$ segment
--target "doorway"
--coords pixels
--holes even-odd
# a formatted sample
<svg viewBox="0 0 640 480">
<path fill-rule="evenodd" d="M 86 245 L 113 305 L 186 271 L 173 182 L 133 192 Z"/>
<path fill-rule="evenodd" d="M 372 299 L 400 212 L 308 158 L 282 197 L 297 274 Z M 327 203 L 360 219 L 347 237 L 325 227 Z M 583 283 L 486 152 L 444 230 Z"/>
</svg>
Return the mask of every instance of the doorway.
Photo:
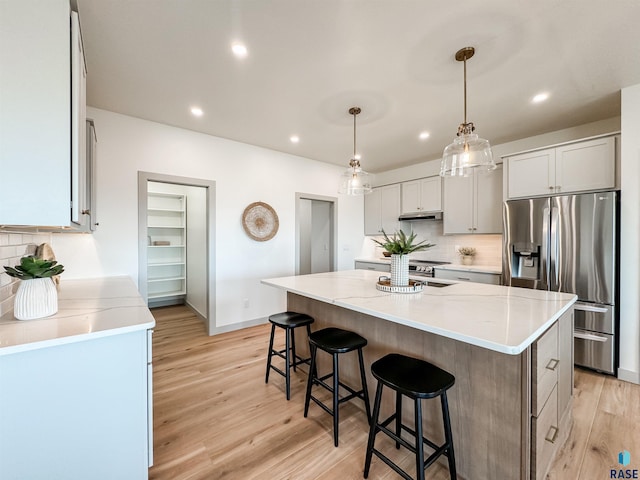
<svg viewBox="0 0 640 480">
<path fill-rule="evenodd" d="M 214 214 L 215 183 L 205 180 L 143 172 L 138 172 L 139 235 L 139 290 L 149 307 L 185 304 L 191 308 L 205 324 L 209 333 L 215 330 L 215 316 L 210 307 L 215 297 L 213 241 L 214 243 Z"/>
<path fill-rule="evenodd" d="M 296 193 L 296 275 L 327 272 L 336 270 L 337 217 L 337 198 L 308 194 Z"/>
</svg>

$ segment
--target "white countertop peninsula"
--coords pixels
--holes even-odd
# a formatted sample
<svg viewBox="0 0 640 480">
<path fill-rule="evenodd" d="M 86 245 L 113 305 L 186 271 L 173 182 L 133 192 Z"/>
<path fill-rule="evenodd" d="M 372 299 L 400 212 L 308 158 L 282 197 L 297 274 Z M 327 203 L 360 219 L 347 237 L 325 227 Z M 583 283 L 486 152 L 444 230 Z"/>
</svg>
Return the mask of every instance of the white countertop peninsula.
<svg viewBox="0 0 640 480">
<path fill-rule="evenodd" d="M 74 479 L 146 479 L 152 459 L 152 398 L 151 329 L 156 323 L 130 277 L 112 277 L 96 279 L 68 280 L 63 277 L 59 289 L 59 312 L 43 319 L 21 321 L 6 315 L 0 318 L 0 479 L 11 480 L 55 478 Z"/>
<path fill-rule="evenodd" d="M 355 270 L 268 279 L 261 282 L 287 291 L 287 309 L 308 314 L 315 319 L 312 330 L 334 327 L 355 331 L 367 339 L 368 343 L 363 352 L 365 364 L 369 365 L 386 354 L 394 352 L 424 359 L 450 372 L 457 381 L 448 393 L 458 476 L 468 479 L 514 479 L 527 480 L 543 478 L 559 448 L 565 443 L 571 428 L 573 396 L 573 311 L 574 295 L 538 291 L 477 283 L 424 279 L 435 284 L 448 284 L 443 287 L 425 285 L 424 292 L 412 294 L 392 294 L 378 291 L 375 286 L 381 271 Z M 432 418 L 441 416 L 439 406 L 425 400 L 425 408 L 429 409 L 423 424 L 427 437 L 442 438 L 441 426 Z M 341 359 L 340 376 L 348 384 L 359 385 L 358 362 L 347 354 Z M 298 352 L 303 355 L 307 347 L 306 332 L 296 332 Z M 320 371 L 328 370 L 329 356 L 324 354 L 318 359 Z M 369 393 L 373 394 L 376 382 L 366 367 Z M 403 417 L 413 418 L 413 408 L 405 402 Z"/>
<path fill-rule="evenodd" d="M 10 314 L 0 317 L 0 356 L 25 351 L 87 340 L 139 330 L 147 330 L 155 326 L 155 321 L 132 280 L 125 276 L 114 277 L 74 280 L 66 280 L 62 277 L 58 290 L 58 311 L 54 316 L 33 320 L 17 320 Z"/>
<path fill-rule="evenodd" d="M 429 283 L 448 286 L 440 287 L 426 285 L 422 293 L 410 294 L 392 294 L 379 291 L 375 285 L 381 273 L 362 270 L 352 270 L 263 280 L 264 284 L 280 288 L 296 294 L 449 338 L 507 354 L 519 354 L 527 348 L 563 314 L 569 309 L 577 299 L 575 295 L 485 284 L 428 279 Z"/>
</svg>

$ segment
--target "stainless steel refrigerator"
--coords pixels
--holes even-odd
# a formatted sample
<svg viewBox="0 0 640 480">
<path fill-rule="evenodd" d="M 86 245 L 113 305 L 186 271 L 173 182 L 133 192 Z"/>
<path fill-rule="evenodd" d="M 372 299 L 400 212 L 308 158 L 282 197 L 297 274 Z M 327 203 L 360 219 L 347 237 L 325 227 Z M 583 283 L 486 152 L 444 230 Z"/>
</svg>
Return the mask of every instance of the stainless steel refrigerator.
<svg viewBox="0 0 640 480">
<path fill-rule="evenodd" d="M 573 293 L 579 297 L 575 307 L 574 356 L 576 364 L 610 374 L 617 374 L 618 359 L 617 346 L 618 312 L 616 306 L 619 302 L 618 249 L 618 192 L 606 192 L 515 200 L 505 202 L 503 214 L 504 229 L 503 244 L 503 273 L 506 285 L 519 287 Z"/>
</svg>

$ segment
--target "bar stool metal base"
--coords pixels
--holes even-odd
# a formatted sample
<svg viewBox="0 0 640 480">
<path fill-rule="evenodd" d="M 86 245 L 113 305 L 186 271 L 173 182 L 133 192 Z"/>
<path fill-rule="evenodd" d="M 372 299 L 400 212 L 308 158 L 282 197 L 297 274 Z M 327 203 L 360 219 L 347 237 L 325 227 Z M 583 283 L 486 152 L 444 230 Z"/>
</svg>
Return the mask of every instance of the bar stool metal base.
<svg viewBox="0 0 640 480">
<path fill-rule="evenodd" d="M 265 378 L 265 383 L 268 383 L 270 370 L 272 369 L 285 378 L 286 399 L 290 400 L 290 371 L 292 367 L 295 372 L 297 366 L 301 364 L 311 364 L 311 358 L 302 358 L 296 353 L 295 344 L 295 335 L 294 331 L 296 327 L 306 326 L 307 336 L 311 336 L 310 324 L 314 322 L 314 319 L 308 315 L 295 312 L 285 312 L 276 314 L 270 316 L 271 330 Z M 285 348 L 281 350 L 274 350 L 273 346 L 276 326 L 285 330 Z M 285 360 L 284 370 L 279 368 L 272 364 L 272 357 L 275 355 Z"/>
<path fill-rule="evenodd" d="M 447 372 L 427 362 L 397 354 L 389 354 L 376 362 L 371 366 L 374 377 L 378 379 L 374 404 L 373 418 L 371 423 L 364 469 L 364 478 L 368 478 L 372 458 L 374 454 L 406 480 L 413 480 L 411 476 L 380 451 L 375 449 L 375 437 L 381 431 L 395 441 L 396 448 L 405 447 L 416 455 L 416 472 L 418 480 L 424 480 L 426 468 L 433 464 L 441 455 L 447 456 L 451 480 L 457 479 L 454 450 L 446 392 L 454 383 L 454 377 Z M 441 403 L 445 436 L 445 444 L 438 445 L 423 436 L 421 400 L 438 397 L 441 399 Z M 379 423 L 380 406 L 384 385 L 396 391 L 395 413 Z M 402 395 L 414 399 L 415 431 L 402 423 Z M 414 437 L 415 443 L 411 444 L 400 436 L 403 429 Z M 424 445 L 430 446 L 434 451 L 425 461 L 424 454 Z M 392 422 L 396 425 L 394 431 L 388 428 Z"/>
</svg>

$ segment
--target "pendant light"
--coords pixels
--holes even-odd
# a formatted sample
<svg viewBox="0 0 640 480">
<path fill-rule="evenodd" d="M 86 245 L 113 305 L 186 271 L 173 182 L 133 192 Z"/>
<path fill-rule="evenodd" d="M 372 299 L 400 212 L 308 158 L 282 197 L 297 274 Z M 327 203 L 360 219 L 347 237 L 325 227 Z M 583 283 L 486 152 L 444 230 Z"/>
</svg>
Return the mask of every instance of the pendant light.
<svg viewBox="0 0 640 480">
<path fill-rule="evenodd" d="M 469 176 L 475 170 L 490 172 L 496 168 L 491 148 L 489 141 L 478 137 L 474 132 L 475 128 L 472 122 L 467 122 L 467 98 L 466 75 L 466 61 L 474 55 L 475 51 L 474 47 L 465 47 L 456 52 L 455 59 L 464 62 L 464 123 L 459 125 L 457 134 L 452 143 L 444 149 L 440 172 L 440 176 Z"/>
<path fill-rule="evenodd" d="M 354 147 L 353 156 L 349 163 L 349 167 L 342 176 L 339 193 L 350 195 L 361 195 L 371 193 L 372 189 L 371 185 L 370 174 L 362 170 L 360 163 L 356 153 L 356 116 L 361 113 L 360 107 L 353 107 L 348 110 L 349 114 L 353 115 L 353 143 Z"/>
</svg>

